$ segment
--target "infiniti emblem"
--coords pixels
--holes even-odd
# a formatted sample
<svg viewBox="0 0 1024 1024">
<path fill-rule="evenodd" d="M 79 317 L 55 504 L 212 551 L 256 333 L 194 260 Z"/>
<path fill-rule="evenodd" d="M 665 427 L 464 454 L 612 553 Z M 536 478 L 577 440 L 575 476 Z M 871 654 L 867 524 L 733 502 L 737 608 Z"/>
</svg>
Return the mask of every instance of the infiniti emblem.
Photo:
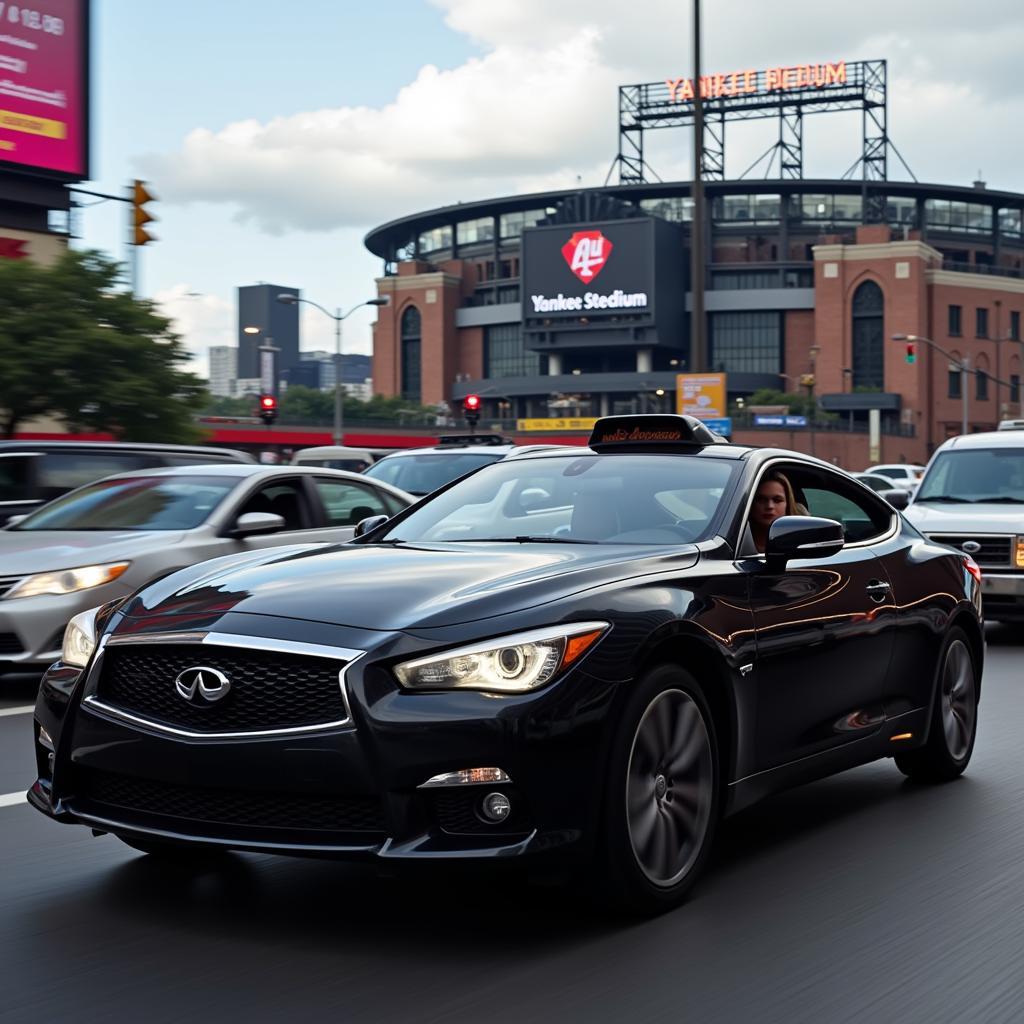
<svg viewBox="0 0 1024 1024">
<path fill-rule="evenodd" d="M 224 697 L 230 689 L 230 681 L 222 672 L 207 666 L 197 666 L 185 669 L 175 678 L 175 689 L 182 698 L 193 703 L 215 702 Z"/>
<path fill-rule="evenodd" d="M 975 554 L 981 551 L 981 545 L 979 542 L 972 540 L 968 540 L 961 544 L 961 547 L 963 551 L 969 554 Z"/>
</svg>

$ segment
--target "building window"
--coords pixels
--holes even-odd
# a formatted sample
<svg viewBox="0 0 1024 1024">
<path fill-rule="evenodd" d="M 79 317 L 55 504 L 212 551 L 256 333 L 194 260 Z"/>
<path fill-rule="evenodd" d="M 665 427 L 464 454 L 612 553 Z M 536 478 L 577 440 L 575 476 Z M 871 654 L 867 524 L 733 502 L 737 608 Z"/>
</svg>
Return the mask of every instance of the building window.
<svg viewBox="0 0 1024 1024">
<path fill-rule="evenodd" d="M 486 328 L 484 349 L 485 365 L 484 374 L 488 378 L 536 376 L 540 374 L 540 358 L 538 353 L 525 349 L 520 324 L 515 323 L 490 326 Z"/>
<path fill-rule="evenodd" d="M 976 309 L 976 337 L 981 338 L 988 338 L 988 308 L 981 307 Z"/>
<path fill-rule="evenodd" d="M 452 245 L 452 230 L 450 226 L 442 226 L 420 234 L 418 238 L 418 252 L 422 254 L 450 249 Z"/>
<path fill-rule="evenodd" d="M 976 400 L 981 401 L 987 401 L 989 396 L 988 393 L 988 375 L 986 371 L 978 369 L 975 374 L 976 382 Z"/>
<path fill-rule="evenodd" d="M 1012 403 L 1019 403 L 1020 399 L 1020 378 L 1019 374 L 1011 374 L 1010 378 L 1009 401 Z"/>
<path fill-rule="evenodd" d="M 417 306 L 408 306 L 402 315 L 400 329 L 401 362 L 400 366 L 401 380 L 401 398 L 419 403 L 422 397 L 421 380 L 421 316 Z"/>
<path fill-rule="evenodd" d="M 857 289 L 853 296 L 852 309 L 852 389 L 879 391 L 884 390 L 884 300 L 882 291 L 878 284 L 872 281 L 865 281 Z"/>
<path fill-rule="evenodd" d="M 547 209 L 538 209 L 504 214 L 500 215 L 500 235 L 502 239 L 519 237 L 524 229 L 534 226 L 547 217 L 551 211 Z"/>
<path fill-rule="evenodd" d="M 1010 311 L 1010 317 L 1009 332 L 1011 340 L 1019 341 L 1021 337 L 1020 332 L 1020 312 L 1016 311 Z"/>
<path fill-rule="evenodd" d="M 458 245 L 467 245 L 491 241 L 494 239 L 494 217 L 484 217 L 458 223 L 456 230 L 456 237 Z"/>
<path fill-rule="evenodd" d="M 960 369 L 950 368 L 948 372 L 948 398 L 957 399 L 961 397 L 961 379 L 962 375 Z"/>
<path fill-rule="evenodd" d="M 962 332 L 962 307 L 959 305 L 949 305 L 948 310 L 948 334 L 951 336 L 960 336 Z"/>
<path fill-rule="evenodd" d="M 782 361 L 782 334 L 780 314 L 775 312 L 732 312 L 711 314 L 711 340 L 710 362 L 716 371 L 758 373 L 776 375 L 780 374 Z"/>
</svg>

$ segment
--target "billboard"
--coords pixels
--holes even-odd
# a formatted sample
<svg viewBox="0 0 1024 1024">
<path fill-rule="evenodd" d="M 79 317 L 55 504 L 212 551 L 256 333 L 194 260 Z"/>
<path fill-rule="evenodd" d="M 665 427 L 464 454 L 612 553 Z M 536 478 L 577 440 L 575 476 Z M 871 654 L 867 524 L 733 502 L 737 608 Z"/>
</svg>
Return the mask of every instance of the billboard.
<svg viewBox="0 0 1024 1024">
<path fill-rule="evenodd" d="M 726 373 L 714 373 L 698 374 L 678 374 L 676 378 L 676 405 L 677 413 L 694 416 L 703 420 L 724 418 L 728 416 L 726 392 Z"/>
<path fill-rule="evenodd" d="M 79 180 L 88 177 L 88 84 L 89 0 L 32 0 L 31 8 L 0 0 L 0 167 Z"/>
</svg>

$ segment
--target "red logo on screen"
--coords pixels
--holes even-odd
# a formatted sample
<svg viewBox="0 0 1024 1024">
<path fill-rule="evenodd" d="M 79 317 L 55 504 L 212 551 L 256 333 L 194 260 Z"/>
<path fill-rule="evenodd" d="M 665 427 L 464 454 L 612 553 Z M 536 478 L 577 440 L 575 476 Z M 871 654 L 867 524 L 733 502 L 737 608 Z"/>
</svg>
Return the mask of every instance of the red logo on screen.
<svg viewBox="0 0 1024 1024">
<path fill-rule="evenodd" d="M 602 235 L 599 230 L 575 232 L 561 249 L 563 255 L 571 271 L 585 284 L 591 283 L 601 271 L 613 248 L 612 243 Z"/>
</svg>

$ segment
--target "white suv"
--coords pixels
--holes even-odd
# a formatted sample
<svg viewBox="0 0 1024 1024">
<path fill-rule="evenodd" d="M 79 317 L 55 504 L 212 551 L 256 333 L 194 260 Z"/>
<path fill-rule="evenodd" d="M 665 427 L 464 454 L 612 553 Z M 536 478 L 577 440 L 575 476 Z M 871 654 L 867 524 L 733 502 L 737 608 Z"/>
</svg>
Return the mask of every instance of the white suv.
<svg viewBox="0 0 1024 1024">
<path fill-rule="evenodd" d="M 1024 436 L 1009 431 L 962 435 L 946 441 L 934 454 L 913 500 L 904 515 L 931 540 L 950 545 L 970 555 L 983 570 L 982 587 L 985 619 L 997 621 L 1024 621 Z"/>
</svg>

